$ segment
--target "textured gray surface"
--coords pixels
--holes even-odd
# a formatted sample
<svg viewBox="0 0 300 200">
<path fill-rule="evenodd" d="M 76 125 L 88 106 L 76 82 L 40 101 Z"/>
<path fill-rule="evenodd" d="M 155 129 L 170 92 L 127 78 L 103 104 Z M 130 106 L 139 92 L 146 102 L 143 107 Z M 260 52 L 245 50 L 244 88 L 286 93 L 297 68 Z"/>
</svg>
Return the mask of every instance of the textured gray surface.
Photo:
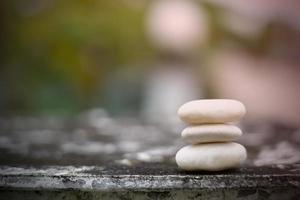
<svg viewBox="0 0 300 200">
<path fill-rule="evenodd" d="M 102 167 L 84 166 L 85 167 L 59 166 L 53 166 L 34 168 L 2 166 L 0 170 L 0 199 L 299 199 L 300 195 L 300 170 L 299 165 L 264 167 L 259 167 L 251 168 L 249 167 L 212 173 L 204 172 L 186 172 L 178 170 L 176 166 L 166 166 L 159 164 L 146 164 L 142 163 L 134 167 L 126 167 L 118 165 Z"/>
<path fill-rule="evenodd" d="M 99 167 L 86 166 L 84 167 L 73 167 L 69 166 L 61 167 L 54 167 L 56 166 L 38 168 L 6 167 L 1 167 L 0 172 L 0 187 L 8 189 L 19 189 L 34 190 L 38 188 L 42 190 L 64 190 L 68 189 L 102 191 L 119 190 L 150 190 L 189 189 L 245 189 L 268 188 L 296 188 L 300 189 L 300 166 L 297 165 L 282 169 L 277 167 L 257 168 L 243 168 L 212 173 L 206 172 L 186 172 L 178 170 L 176 167 L 168 167 L 158 164 L 141 164 L 134 168 L 121 166 Z"/>
<path fill-rule="evenodd" d="M 246 146 L 248 153 L 248 160 L 241 168 L 217 172 L 186 172 L 177 168 L 174 161 L 174 156 L 177 150 L 184 144 L 179 135 L 183 125 L 171 122 L 160 124 L 147 123 L 132 118 L 112 119 L 99 109 L 71 119 L 45 118 L 12 118 L 0 119 L 0 199 L 162 199 L 300 199 L 300 129 L 267 123 L 241 124 L 245 133 L 239 142 Z"/>
</svg>

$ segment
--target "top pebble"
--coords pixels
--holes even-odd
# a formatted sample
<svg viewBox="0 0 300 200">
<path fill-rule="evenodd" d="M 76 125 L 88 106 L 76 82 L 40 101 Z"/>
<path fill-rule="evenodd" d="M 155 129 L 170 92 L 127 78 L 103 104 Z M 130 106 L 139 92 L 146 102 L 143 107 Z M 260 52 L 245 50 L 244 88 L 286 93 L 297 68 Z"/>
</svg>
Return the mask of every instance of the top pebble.
<svg viewBox="0 0 300 200">
<path fill-rule="evenodd" d="M 240 102 L 236 100 L 224 99 L 206 99 L 204 100 L 197 100 L 188 102 L 184 104 L 179 108 L 178 113 L 179 117 L 185 122 L 191 124 L 206 124 L 223 123 L 234 122 L 238 121 L 245 115 L 246 111 L 245 106 Z"/>
</svg>

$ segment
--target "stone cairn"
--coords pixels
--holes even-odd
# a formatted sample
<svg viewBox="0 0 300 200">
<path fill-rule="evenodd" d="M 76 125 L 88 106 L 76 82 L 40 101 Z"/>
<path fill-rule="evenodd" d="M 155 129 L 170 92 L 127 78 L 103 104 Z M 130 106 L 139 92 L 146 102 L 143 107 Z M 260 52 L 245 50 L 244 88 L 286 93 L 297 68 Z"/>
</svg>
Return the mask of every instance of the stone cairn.
<svg viewBox="0 0 300 200">
<path fill-rule="evenodd" d="M 188 102 L 181 106 L 178 111 L 178 115 L 182 120 L 190 125 L 182 131 L 181 136 L 187 142 L 191 144 L 184 147 L 179 150 L 176 155 L 176 162 L 179 167 L 185 170 L 195 170 L 218 171 L 237 167 L 246 160 L 247 154 L 245 147 L 239 144 L 234 142 L 242 135 L 242 131 L 238 127 L 229 123 L 238 121 L 243 117 L 246 112 L 245 106 L 239 101 L 227 99 L 208 99 L 204 100 L 197 100 Z"/>
</svg>

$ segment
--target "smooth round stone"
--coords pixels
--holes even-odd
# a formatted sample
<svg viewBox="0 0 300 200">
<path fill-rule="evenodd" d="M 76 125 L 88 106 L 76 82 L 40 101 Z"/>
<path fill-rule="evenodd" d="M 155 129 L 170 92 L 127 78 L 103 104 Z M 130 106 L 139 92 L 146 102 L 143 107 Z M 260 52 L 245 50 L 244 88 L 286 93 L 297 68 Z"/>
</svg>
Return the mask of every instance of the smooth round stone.
<svg viewBox="0 0 300 200">
<path fill-rule="evenodd" d="M 205 100 L 197 100 L 188 102 L 184 104 L 179 108 L 178 113 L 179 116 L 184 122 L 192 124 L 218 123 L 223 123 L 234 122 L 239 120 L 245 115 L 246 111 L 245 106 L 240 102 L 236 100 L 224 99 L 207 99 Z"/>
<path fill-rule="evenodd" d="M 225 143 L 210 143 L 186 146 L 179 150 L 176 155 L 176 159 L 177 165 L 181 168 L 185 170 L 197 170 L 216 171 L 228 169 L 237 167 L 246 160 L 247 155 L 246 150 L 243 146 L 237 143 L 231 142 Z"/>
<path fill-rule="evenodd" d="M 200 125 L 190 126 L 184 129 L 181 134 L 185 141 L 192 144 L 202 143 L 215 142 L 225 142 L 234 141 L 238 139 L 242 134 L 242 133 L 241 129 L 236 126 L 232 125 L 224 124 L 207 124 L 203 125 Z"/>
</svg>

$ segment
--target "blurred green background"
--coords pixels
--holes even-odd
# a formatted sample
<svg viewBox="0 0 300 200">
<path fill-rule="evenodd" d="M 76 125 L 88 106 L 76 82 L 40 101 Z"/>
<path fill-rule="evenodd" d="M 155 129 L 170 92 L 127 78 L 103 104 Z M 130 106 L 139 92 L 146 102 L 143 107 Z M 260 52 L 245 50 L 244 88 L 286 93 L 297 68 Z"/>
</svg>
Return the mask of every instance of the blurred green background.
<svg viewBox="0 0 300 200">
<path fill-rule="evenodd" d="M 191 1 L 187 4 L 177 1 L 178 5 L 172 5 L 171 1 L 119 0 L 110 1 L 100 0 L 28 0 L 24 1 L 14 0 L 5 0 L 0 2 L 0 38 L 1 42 L 0 55 L 0 109 L 1 115 L 43 114 L 48 115 L 71 115 L 96 107 L 101 107 L 116 115 L 143 110 L 149 95 L 168 94 L 168 86 L 158 92 L 151 92 L 147 84 L 159 91 L 160 85 L 156 86 L 154 78 L 165 70 L 165 74 L 157 81 L 164 85 L 169 73 L 176 70 L 182 73 L 184 67 L 178 67 L 170 70 L 169 67 L 156 67 L 156 62 L 171 65 L 178 63 L 189 69 L 199 82 L 186 96 L 200 98 L 218 97 L 225 98 L 236 98 L 243 101 L 250 111 L 254 110 L 256 115 L 268 113 L 275 118 L 291 112 L 299 106 L 300 97 L 297 93 L 299 80 L 295 74 L 299 74 L 300 31 L 300 4 L 294 0 L 286 2 L 282 0 L 239 2 L 230 0 L 222 1 Z M 176 83 L 184 80 L 182 85 L 188 88 L 188 78 L 178 79 L 181 75 L 175 75 L 169 79 Z M 288 120 L 299 123 L 300 115 L 286 115 Z M 163 102 L 158 98 L 152 102 L 154 106 L 174 100 L 170 92 L 170 100 Z M 291 106 L 275 112 L 271 111 L 283 104 Z M 224 53 L 231 54 L 224 62 L 221 58 Z M 261 110 L 260 103 L 263 107 L 270 106 L 270 110 Z M 195 35 L 202 39 L 196 40 L 188 39 Z M 179 98 L 185 89 L 183 86 L 178 93 Z M 237 68 L 229 69 L 236 64 Z M 189 47 L 195 42 L 195 47 Z M 152 76 L 153 81 L 147 81 Z"/>
<path fill-rule="evenodd" d="M 81 110 L 100 105 L 110 106 L 106 98 L 113 98 L 113 94 L 106 94 L 109 89 L 104 87 L 113 78 L 113 72 L 120 70 L 136 70 L 141 71 L 143 66 L 142 62 L 146 59 L 151 59 L 153 53 L 146 42 L 143 24 L 144 8 L 138 8 L 120 0 L 113 1 L 93 0 L 51 1 L 47 0 L 35 1 L 19 1 L 1 1 L 0 5 L 1 21 L 1 69 L 0 73 L 1 89 L 0 108 L 2 112 L 31 113 L 75 113 Z"/>
</svg>

